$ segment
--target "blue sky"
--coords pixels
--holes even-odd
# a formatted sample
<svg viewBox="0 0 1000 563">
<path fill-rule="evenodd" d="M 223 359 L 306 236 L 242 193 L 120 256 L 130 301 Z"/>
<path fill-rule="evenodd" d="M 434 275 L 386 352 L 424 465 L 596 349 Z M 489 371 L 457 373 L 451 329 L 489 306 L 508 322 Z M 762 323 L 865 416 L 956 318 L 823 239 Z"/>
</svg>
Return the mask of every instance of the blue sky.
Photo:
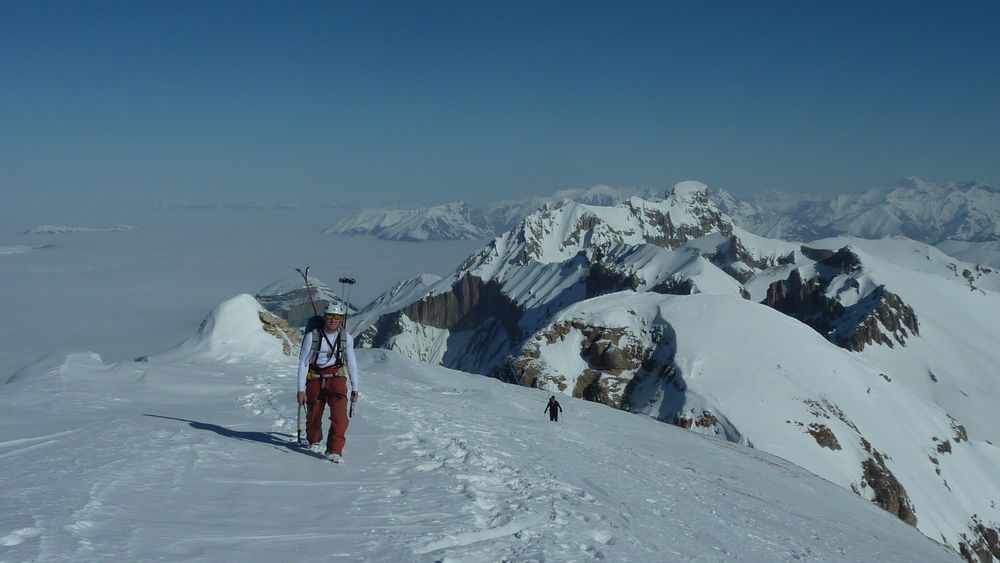
<svg viewBox="0 0 1000 563">
<path fill-rule="evenodd" d="M 0 0 L 0 188 L 9 202 L 17 192 L 36 202 L 121 200 L 139 203 L 333 202 L 348 205 L 429 204 L 460 198 L 479 203 L 592 185 L 669 187 L 679 180 L 696 179 L 741 195 L 767 188 L 827 193 L 861 191 L 913 174 L 937 181 L 972 179 L 1000 186 L 1000 3 L 994 2 L 200 2 L 57 2 Z"/>
</svg>

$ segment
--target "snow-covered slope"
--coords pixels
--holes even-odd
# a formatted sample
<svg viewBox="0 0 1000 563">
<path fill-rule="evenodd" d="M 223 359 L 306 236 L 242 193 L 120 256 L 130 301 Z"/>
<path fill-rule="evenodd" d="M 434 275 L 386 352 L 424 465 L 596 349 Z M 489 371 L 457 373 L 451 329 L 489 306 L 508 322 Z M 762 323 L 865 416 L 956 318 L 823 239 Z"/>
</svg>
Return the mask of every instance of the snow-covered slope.
<svg viewBox="0 0 1000 563">
<path fill-rule="evenodd" d="M 994 474 L 1000 463 L 1000 449 L 980 438 L 970 438 L 964 426 L 932 401 L 925 399 L 876 365 L 831 344 L 807 326 L 765 306 L 734 297 L 707 295 L 676 296 L 626 292 L 585 300 L 566 309 L 527 343 L 511 367 L 529 385 L 592 399 L 781 456 L 876 503 L 933 538 L 940 538 L 957 550 L 963 544 L 986 544 L 977 527 L 978 523 L 995 530 L 1000 522 L 1000 482 Z"/>
<path fill-rule="evenodd" d="M 812 242 L 809 246 L 830 250 L 845 249 L 853 257 L 849 271 L 832 272 L 823 292 L 829 301 L 841 304 L 848 310 L 862 310 L 877 292 L 890 296 L 874 312 L 869 325 L 887 336 L 881 342 L 863 346 L 858 352 L 863 357 L 870 360 L 895 381 L 922 397 L 941 406 L 969 430 L 970 435 L 1000 444 L 1000 424 L 996 423 L 995 406 L 1000 403 L 1000 379 L 995 368 L 1000 364 L 999 331 L 995 322 L 1000 316 L 1000 271 L 958 261 L 925 244 L 901 238 L 874 240 L 840 237 Z M 815 262 L 800 265 L 803 278 L 821 279 Z M 747 286 L 756 296 L 760 295 L 760 284 L 751 283 Z"/>
<path fill-rule="evenodd" d="M 257 326 L 259 308 L 243 295 L 218 307 L 185 348 L 193 355 L 151 355 L 149 362 L 105 364 L 92 352 L 54 357 L 24 370 L 0 392 L 0 484 L 6 502 L 0 516 L 0 559 L 15 561 L 150 561 L 154 560 L 325 561 L 335 558 L 376 561 L 608 560 L 613 561 L 958 561 L 958 556 L 850 493 L 782 459 L 584 401 L 563 399 L 563 419 L 555 424 L 544 421 L 545 392 L 410 361 L 383 350 L 361 350 L 362 397 L 348 433 L 345 465 L 331 464 L 295 446 L 294 359 L 281 354 L 278 340 L 267 346 L 246 327 Z M 236 353 L 223 360 L 202 351 L 221 347 Z M 271 353 L 248 356 L 246 341 Z"/>
</svg>

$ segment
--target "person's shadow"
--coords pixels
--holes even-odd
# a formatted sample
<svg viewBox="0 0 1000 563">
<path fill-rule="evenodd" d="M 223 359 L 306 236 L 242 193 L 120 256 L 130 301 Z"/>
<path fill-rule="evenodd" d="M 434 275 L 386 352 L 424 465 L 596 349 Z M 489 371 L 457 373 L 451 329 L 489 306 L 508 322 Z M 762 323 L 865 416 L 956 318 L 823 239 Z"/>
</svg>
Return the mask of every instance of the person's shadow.
<svg viewBox="0 0 1000 563">
<path fill-rule="evenodd" d="M 308 455 L 312 457 L 323 457 L 318 454 L 302 447 L 293 440 L 290 434 L 275 432 L 245 432 L 233 430 L 223 426 L 174 417 L 152 414 L 142 414 L 144 416 L 185 422 L 194 429 L 210 431 L 224 437 L 242 441 L 260 443 L 272 447 L 297 453 Z"/>
</svg>

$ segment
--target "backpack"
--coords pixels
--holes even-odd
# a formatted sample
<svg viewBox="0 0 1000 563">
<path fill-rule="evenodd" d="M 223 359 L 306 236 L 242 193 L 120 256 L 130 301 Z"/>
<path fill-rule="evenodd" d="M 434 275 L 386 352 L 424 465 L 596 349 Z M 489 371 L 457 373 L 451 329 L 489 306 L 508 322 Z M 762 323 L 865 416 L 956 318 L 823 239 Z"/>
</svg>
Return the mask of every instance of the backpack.
<svg viewBox="0 0 1000 563">
<path fill-rule="evenodd" d="M 330 343 L 323 329 L 324 325 L 324 320 L 322 316 L 318 315 L 314 315 L 308 319 L 306 325 L 304 333 L 307 334 L 311 332 L 313 335 L 309 362 L 311 365 L 315 364 L 321 347 L 321 339 L 326 339 L 332 351 L 332 355 L 336 355 L 336 365 L 343 365 L 341 345 L 341 338 L 338 337 L 334 343 Z"/>
</svg>

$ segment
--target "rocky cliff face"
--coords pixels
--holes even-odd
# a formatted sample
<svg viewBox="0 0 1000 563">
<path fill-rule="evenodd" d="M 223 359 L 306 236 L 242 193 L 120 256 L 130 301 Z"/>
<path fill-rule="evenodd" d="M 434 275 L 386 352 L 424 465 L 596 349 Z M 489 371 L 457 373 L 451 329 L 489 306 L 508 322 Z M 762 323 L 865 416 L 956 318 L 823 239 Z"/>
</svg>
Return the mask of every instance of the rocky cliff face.
<svg viewBox="0 0 1000 563">
<path fill-rule="evenodd" d="M 897 295 L 880 285 L 863 295 L 860 282 L 853 275 L 861 269 L 861 259 L 847 247 L 833 253 L 804 248 L 802 253 L 818 260 L 813 276 L 803 280 L 801 269 L 796 268 L 791 271 L 787 279 L 772 283 L 768 289 L 765 304 L 807 324 L 836 345 L 855 351 L 862 351 L 866 345 L 884 345 L 889 347 L 905 344 L 908 337 L 919 334 L 919 323 L 915 311 Z M 850 294 L 851 300 L 844 299 L 844 293 Z"/>
</svg>

